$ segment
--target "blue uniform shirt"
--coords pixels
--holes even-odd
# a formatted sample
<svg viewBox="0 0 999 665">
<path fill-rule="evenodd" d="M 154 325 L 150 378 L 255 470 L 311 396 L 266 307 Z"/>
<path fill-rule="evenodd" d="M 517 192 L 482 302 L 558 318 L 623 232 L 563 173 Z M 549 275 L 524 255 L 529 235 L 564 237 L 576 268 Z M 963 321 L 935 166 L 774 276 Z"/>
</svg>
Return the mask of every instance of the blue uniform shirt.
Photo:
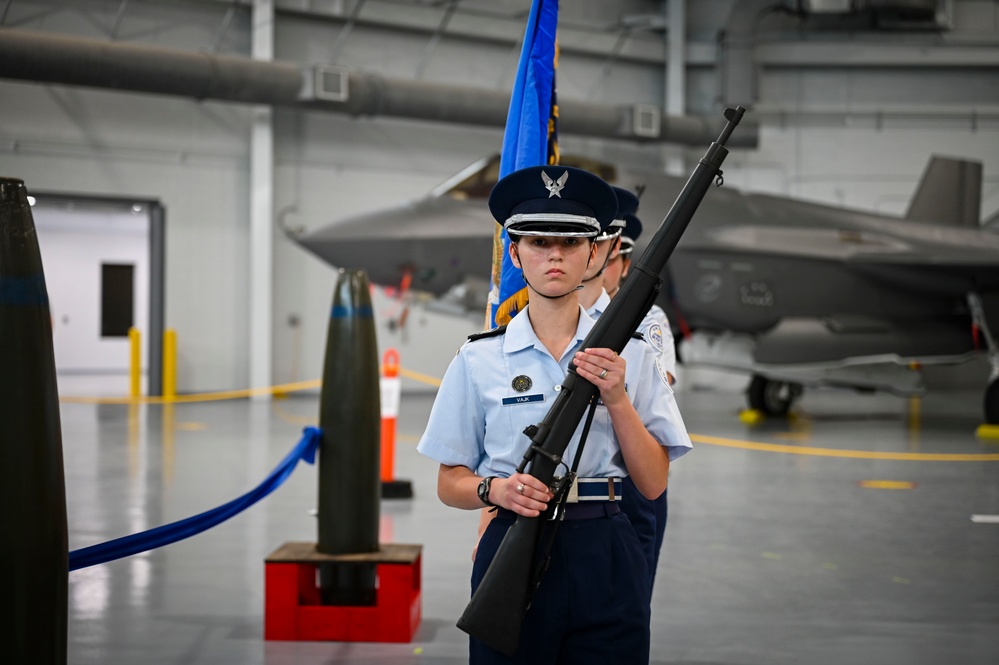
<svg viewBox="0 0 999 665">
<path fill-rule="evenodd" d="M 663 309 L 657 305 L 653 304 L 650 310 L 639 326 L 637 330 L 652 347 L 656 355 L 657 361 L 656 367 L 659 372 L 667 372 L 676 379 L 676 355 L 672 331 L 667 317 Z M 599 318 L 610 304 L 611 300 L 605 289 L 591 307 L 587 310 L 587 314 L 594 319 Z"/>
<path fill-rule="evenodd" d="M 574 354 L 595 323 L 581 308 L 575 339 L 560 359 L 553 358 L 535 334 L 528 316 L 529 306 L 511 321 L 505 333 L 468 342 L 462 346 L 446 372 L 430 415 L 427 427 L 417 448 L 421 453 L 447 466 L 464 465 L 480 476 L 509 476 L 517 470 L 529 445 L 524 429 L 543 420 L 560 388 Z M 656 357 L 650 345 L 632 339 L 621 354 L 627 363 L 626 378 L 627 393 L 650 434 L 667 449 L 671 460 L 678 458 L 692 447 L 670 387 L 653 368 Z M 578 470 L 579 477 L 625 477 L 628 473 L 606 408 L 598 406 Z M 574 460 L 581 424 L 563 456 L 567 460 Z"/>
</svg>

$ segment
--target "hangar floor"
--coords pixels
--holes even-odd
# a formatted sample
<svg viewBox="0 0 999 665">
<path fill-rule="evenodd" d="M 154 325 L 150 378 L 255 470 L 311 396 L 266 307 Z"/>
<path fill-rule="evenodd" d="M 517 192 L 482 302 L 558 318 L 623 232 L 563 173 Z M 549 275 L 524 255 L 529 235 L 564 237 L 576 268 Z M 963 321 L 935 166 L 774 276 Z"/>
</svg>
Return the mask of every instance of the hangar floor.
<svg viewBox="0 0 999 665">
<path fill-rule="evenodd" d="M 677 395 L 696 449 L 672 467 L 670 486 L 670 518 L 653 600 L 653 663 L 768 665 L 865 663 L 917 665 L 943 662 L 990 665 L 999 662 L 999 525 L 986 519 L 999 514 L 999 443 L 976 438 L 982 396 L 969 390 L 932 394 L 922 400 L 915 418 L 906 399 L 821 390 L 806 393 L 795 418 L 748 426 L 738 419 L 743 397 L 736 391 L 687 389 Z M 381 541 L 423 544 L 423 622 L 411 644 L 268 642 L 263 639 L 263 559 L 285 541 L 315 540 L 316 470 L 303 464 L 271 496 L 214 529 L 168 547 L 70 573 L 68 662 L 75 665 L 209 665 L 453 664 L 466 662 L 466 638 L 453 624 L 465 605 L 477 514 L 443 507 L 435 495 L 436 465 L 414 451 L 433 398 L 404 394 L 398 428 L 396 477 L 413 481 L 416 498 L 381 502 Z M 299 439 L 302 426 L 317 422 L 318 397 L 299 396 L 273 402 L 237 401 L 144 407 L 62 403 L 71 550 L 187 517 L 229 501 L 256 486 Z M 935 455 L 972 455 L 971 461 L 948 461 Z"/>
</svg>

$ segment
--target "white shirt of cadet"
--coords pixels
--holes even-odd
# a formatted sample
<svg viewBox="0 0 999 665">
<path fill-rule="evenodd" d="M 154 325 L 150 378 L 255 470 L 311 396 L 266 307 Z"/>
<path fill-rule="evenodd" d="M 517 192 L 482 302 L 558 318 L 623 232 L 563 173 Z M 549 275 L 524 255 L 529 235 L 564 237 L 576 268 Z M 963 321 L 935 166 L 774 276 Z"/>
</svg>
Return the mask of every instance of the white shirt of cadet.
<svg viewBox="0 0 999 665">
<path fill-rule="evenodd" d="M 543 420 L 559 391 L 571 360 L 595 322 L 581 309 L 575 338 L 560 358 L 554 359 L 535 334 L 528 317 L 529 306 L 512 319 L 505 333 L 464 343 L 452 361 L 442 381 L 426 429 L 417 448 L 419 452 L 447 466 L 465 466 L 480 476 L 509 476 L 518 468 L 531 442 L 522 430 Z M 672 461 L 692 448 L 670 386 L 654 369 L 655 356 L 649 344 L 633 338 L 621 354 L 626 361 L 626 391 L 650 434 L 665 447 Z M 628 475 L 606 408 L 598 405 L 578 470 L 580 477 L 623 477 Z M 562 458 L 572 463 L 582 427 L 581 423 Z"/>
<path fill-rule="evenodd" d="M 676 354 L 673 334 L 669 321 L 663 309 L 657 305 L 653 304 L 650 310 L 637 329 L 652 347 L 657 359 L 656 368 L 660 373 L 667 372 L 676 379 Z M 610 304 L 611 299 L 604 289 L 594 304 L 587 310 L 587 314 L 594 319 L 599 318 Z"/>
</svg>

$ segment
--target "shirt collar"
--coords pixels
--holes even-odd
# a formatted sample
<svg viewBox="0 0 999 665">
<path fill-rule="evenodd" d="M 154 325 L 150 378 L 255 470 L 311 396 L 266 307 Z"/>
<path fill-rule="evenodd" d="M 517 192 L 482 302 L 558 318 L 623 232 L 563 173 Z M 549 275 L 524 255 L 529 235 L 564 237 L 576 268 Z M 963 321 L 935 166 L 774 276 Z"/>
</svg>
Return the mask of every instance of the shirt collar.
<svg viewBox="0 0 999 665">
<path fill-rule="evenodd" d="M 504 334 L 503 351 L 507 354 L 522 350 L 533 346 L 547 352 L 535 333 L 526 314 L 529 309 L 529 305 L 512 318 Z M 585 310 L 580 305 L 580 314 L 577 326 L 575 342 L 573 346 L 577 345 L 585 339 L 595 323 L 594 319 L 589 316 Z M 602 297 L 607 297 L 605 292 Z"/>
<path fill-rule="evenodd" d="M 600 295 L 591 307 L 587 310 L 587 314 L 592 318 L 597 318 L 605 311 L 609 305 L 611 300 L 605 289 L 602 289 Z"/>
</svg>

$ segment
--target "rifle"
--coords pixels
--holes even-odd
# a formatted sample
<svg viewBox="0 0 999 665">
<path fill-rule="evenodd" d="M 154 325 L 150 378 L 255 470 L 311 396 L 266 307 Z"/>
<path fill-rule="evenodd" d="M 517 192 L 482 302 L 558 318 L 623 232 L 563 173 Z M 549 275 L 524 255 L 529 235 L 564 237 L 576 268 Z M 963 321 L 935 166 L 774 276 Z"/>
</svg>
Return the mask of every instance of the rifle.
<svg viewBox="0 0 999 665">
<path fill-rule="evenodd" d="M 647 248 L 616 296 L 583 342 L 582 348 L 608 348 L 620 353 L 655 301 L 661 286 L 661 272 L 713 180 L 720 187 L 723 183 L 721 165 L 728 153 L 725 143 L 746 111 L 740 106 L 723 112 L 727 122 L 718 140 L 711 145 L 696 167 Z M 551 503 L 545 513 L 535 519 L 519 516 L 507 532 L 481 582 L 457 624 L 460 629 L 507 655 L 515 655 L 519 646 L 521 625 L 546 564 L 535 558 L 544 517 L 552 510 Z M 575 365 L 571 365 L 557 397 L 543 420 L 524 429 L 532 443 L 517 470 L 521 474 L 530 463 L 530 475 L 550 485 L 564 453 L 585 411 L 598 392 L 596 386 L 577 375 Z"/>
</svg>

